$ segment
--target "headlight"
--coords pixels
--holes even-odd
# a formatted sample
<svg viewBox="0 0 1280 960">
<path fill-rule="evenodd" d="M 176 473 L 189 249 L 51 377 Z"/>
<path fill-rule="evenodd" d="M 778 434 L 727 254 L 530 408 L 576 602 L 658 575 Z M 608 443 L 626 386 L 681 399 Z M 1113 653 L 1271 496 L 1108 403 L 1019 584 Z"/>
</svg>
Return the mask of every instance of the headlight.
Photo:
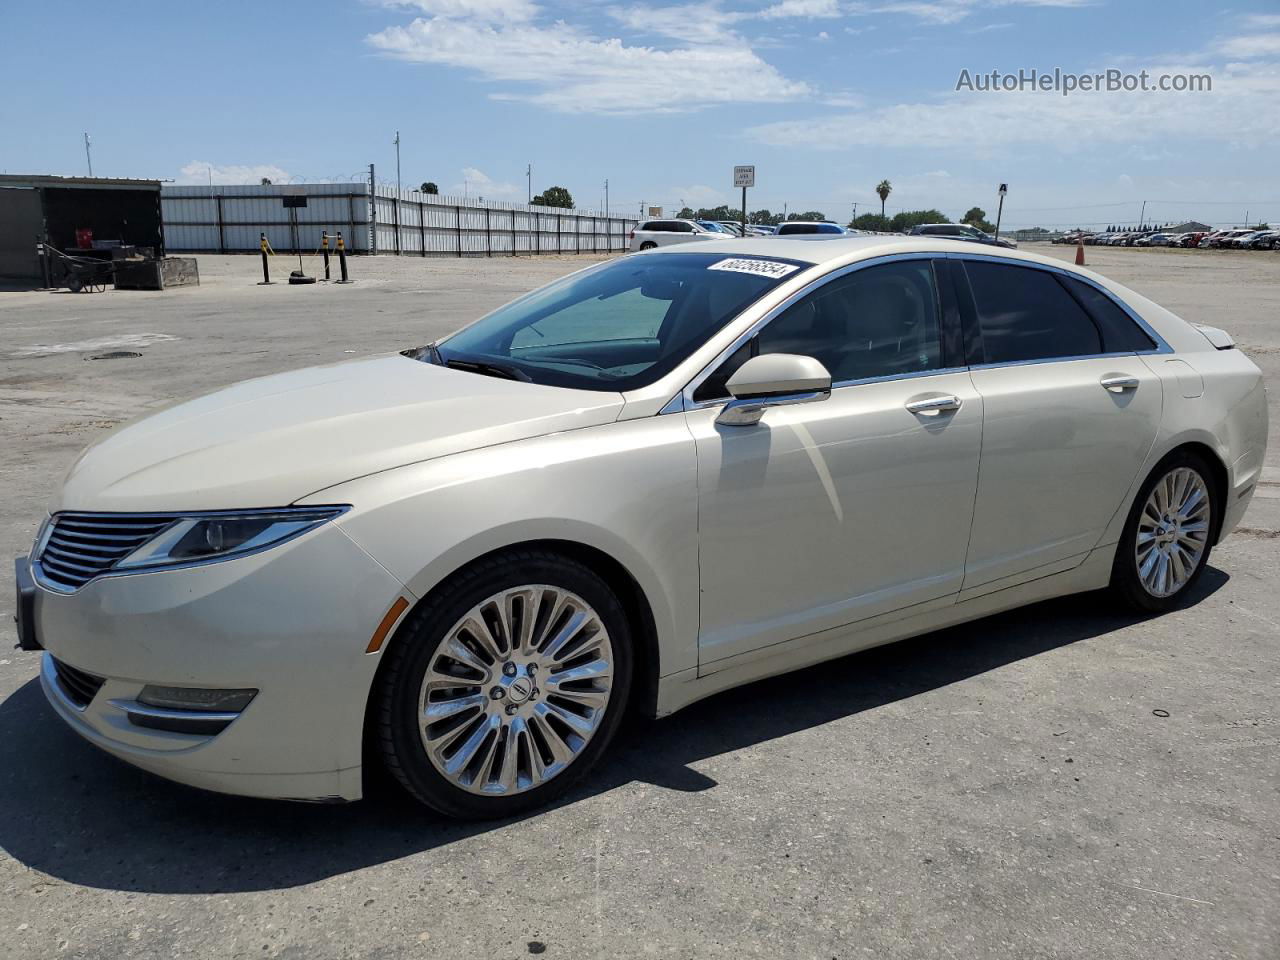
<svg viewBox="0 0 1280 960">
<path fill-rule="evenodd" d="M 250 554 L 284 543 L 338 516 L 349 508 L 344 506 L 311 508 L 295 508 L 196 515 L 177 519 L 157 535 L 116 563 L 112 570 L 129 570 L 220 561 Z"/>
</svg>

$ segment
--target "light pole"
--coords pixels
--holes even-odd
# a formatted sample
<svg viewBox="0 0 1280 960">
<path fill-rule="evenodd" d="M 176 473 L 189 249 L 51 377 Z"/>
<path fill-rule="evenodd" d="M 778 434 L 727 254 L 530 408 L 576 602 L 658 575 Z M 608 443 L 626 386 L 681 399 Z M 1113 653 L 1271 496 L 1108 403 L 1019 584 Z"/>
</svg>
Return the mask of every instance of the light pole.
<svg viewBox="0 0 1280 960">
<path fill-rule="evenodd" d="M 91 155 L 91 142 L 89 134 L 85 131 L 84 136 L 85 149 L 88 168 L 88 176 L 93 178 L 93 173 Z"/>
<path fill-rule="evenodd" d="M 999 202 L 996 228 L 995 231 L 995 238 L 999 239 L 1000 228 L 1004 198 L 1007 193 L 1007 184 L 1001 183 L 998 188 Z"/>
<path fill-rule="evenodd" d="M 397 129 L 394 143 L 396 150 L 397 174 L 397 200 L 401 189 L 401 175 L 400 152 L 400 134 Z"/>
<path fill-rule="evenodd" d="M 531 175 L 532 167 L 531 162 L 527 166 L 526 176 L 527 178 L 527 205 L 531 206 L 532 201 L 531 180 Z"/>
<path fill-rule="evenodd" d="M 608 219 L 609 215 L 609 181 L 606 177 L 604 181 L 604 210 L 605 218 Z"/>
</svg>

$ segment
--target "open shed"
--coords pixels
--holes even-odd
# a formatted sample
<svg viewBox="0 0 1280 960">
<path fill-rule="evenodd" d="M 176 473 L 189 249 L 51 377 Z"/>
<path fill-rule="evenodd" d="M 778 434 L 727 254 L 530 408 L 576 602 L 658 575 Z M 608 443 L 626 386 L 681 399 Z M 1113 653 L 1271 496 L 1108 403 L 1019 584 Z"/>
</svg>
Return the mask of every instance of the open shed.
<svg viewBox="0 0 1280 960">
<path fill-rule="evenodd" d="M 41 267 L 37 252 L 37 242 L 45 242 L 64 252 L 82 254 L 111 245 L 132 246 L 161 258 L 165 254 L 159 180 L 66 177 L 39 175 L 0 175 L 0 278 L 41 281 Z"/>
</svg>

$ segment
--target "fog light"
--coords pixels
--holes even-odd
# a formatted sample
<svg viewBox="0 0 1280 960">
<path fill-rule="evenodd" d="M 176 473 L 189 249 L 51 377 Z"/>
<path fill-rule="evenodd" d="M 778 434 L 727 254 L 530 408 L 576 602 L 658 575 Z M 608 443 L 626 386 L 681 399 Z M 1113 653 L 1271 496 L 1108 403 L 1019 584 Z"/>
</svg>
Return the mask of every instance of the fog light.
<svg viewBox="0 0 1280 960">
<path fill-rule="evenodd" d="M 146 685 L 137 698 L 137 702 L 150 706 L 168 709 L 232 713 L 237 713 L 245 709 L 256 695 L 257 689 L 217 689 Z"/>
</svg>

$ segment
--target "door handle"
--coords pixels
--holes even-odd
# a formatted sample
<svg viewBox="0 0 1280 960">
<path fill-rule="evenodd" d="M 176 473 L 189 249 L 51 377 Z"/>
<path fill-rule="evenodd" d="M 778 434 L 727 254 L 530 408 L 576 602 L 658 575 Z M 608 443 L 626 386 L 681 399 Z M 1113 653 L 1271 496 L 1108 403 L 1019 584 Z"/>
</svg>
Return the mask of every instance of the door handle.
<svg viewBox="0 0 1280 960">
<path fill-rule="evenodd" d="M 906 402 L 905 409 L 914 415 L 937 416 L 945 412 L 952 412 L 960 409 L 962 402 L 959 397 L 952 395 L 942 395 Z"/>
<path fill-rule="evenodd" d="M 1137 377 L 1125 375 L 1109 375 L 1103 377 L 1100 381 L 1100 385 L 1105 389 L 1114 393 L 1120 393 L 1131 390 L 1136 390 L 1140 382 Z"/>
</svg>

